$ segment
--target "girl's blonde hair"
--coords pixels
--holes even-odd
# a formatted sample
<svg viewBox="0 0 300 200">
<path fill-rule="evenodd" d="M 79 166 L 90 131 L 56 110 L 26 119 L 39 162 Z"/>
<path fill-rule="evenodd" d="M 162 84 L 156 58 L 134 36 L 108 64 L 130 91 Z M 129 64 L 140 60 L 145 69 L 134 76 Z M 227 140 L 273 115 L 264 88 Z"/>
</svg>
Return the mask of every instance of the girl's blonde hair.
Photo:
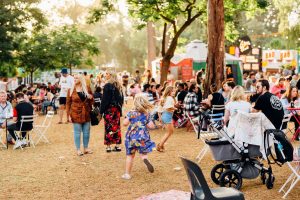
<svg viewBox="0 0 300 200">
<path fill-rule="evenodd" d="M 163 93 L 161 101 L 161 106 L 163 106 L 167 97 L 170 96 L 174 88 L 173 86 L 167 86 Z"/>
<path fill-rule="evenodd" d="M 231 93 L 231 95 L 230 100 L 233 101 L 245 100 L 245 94 L 244 89 L 243 87 L 238 85 L 239 86 L 235 86 Z"/>
<path fill-rule="evenodd" d="M 143 94 L 137 94 L 134 99 L 134 109 L 139 112 L 143 113 L 147 113 L 149 110 L 153 108 L 153 106 Z"/>
<path fill-rule="evenodd" d="M 79 80 L 80 84 L 82 88 L 82 90 L 86 97 L 87 95 L 88 97 L 89 92 L 88 94 L 88 90 L 85 77 L 84 76 L 80 74 L 77 74 L 73 77 L 77 76 Z M 74 83 L 70 91 L 70 96 L 71 96 L 73 92 L 76 85 L 74 84 L 76 83 Z"/>
</svg>

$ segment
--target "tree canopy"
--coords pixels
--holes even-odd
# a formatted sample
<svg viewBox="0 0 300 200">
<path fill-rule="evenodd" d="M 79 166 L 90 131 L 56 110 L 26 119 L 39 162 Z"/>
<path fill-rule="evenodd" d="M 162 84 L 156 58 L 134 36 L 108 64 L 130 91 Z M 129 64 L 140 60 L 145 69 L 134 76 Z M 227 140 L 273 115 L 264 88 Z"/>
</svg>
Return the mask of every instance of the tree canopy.
<svg viewBox="0 0 300 200">
<path fill-rule="evenodd" d="M 12 61 L 13 57 L 11 52 L 19 49 L 19 43 L 15 42 L 15 37 L 26 32 L 31 31 L 38 30 L 42 29 L 45 24 L 46 24 L 46 20 L 43 15 L 41 11 L 34 6 L 40 0 L 1 0 L 0 3 L 0 65 L 3 65 L 3 63 Z"/>
<path fill-rule="evenodd" d="M 95 37 L 88 34 L 84 32 L 78 31 L 77 26 L 65 26 L 60 29 L 56 30 L 51 33 L 51 37 L 53 38 L 52 45 L 53 51 L 57 52 L 56 53 L 56 58 L 58 65 L 69 67 L 71 70 L 73 66 L 74 67 L 81 65 L 89 65 L 89 66 L 93 65 L 93 60 L 92 62 L 91 56 L 96 55 L 100 52 L 97 46 L 97 40 Z"/>
</svg>

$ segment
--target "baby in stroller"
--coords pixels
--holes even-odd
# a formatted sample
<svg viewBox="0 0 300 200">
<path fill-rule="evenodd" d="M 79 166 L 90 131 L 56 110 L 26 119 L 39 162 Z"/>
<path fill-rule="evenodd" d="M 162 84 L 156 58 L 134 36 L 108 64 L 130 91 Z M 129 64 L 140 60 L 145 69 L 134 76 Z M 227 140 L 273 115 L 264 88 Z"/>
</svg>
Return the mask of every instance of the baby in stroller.
<svg viewBox="0 0 300 200">
<path fill-rule="evenodd" d="M 273 164 L 269 159 L 270 154 L 277 164 L 279 159 L 282 164 L 290 159 L 290 151 L 293 152 L 292 148 L 293 148 L 285 136 L 284 133 L 279 130 L 275 130 L 273 125 L 263 113 L 248 113 L 238 112 L 234 119 L 230 119 L 233 123 L 226 129 L 218 124 L 211 121 L 208 116 L 205 117 L 211 128 L 218 134 L 219 138 L 217 139 L 206 140 L 206 143 L 209 147 L 215 160 L 222 162 L 213 167 L 211 174 L 212 181 L 220 186 L 233 187 L 240 190 L 243 178 L 250 179 L 257 178 L 260 174 L 262 182 L 270 189 L 273 188 L 275 178 L 272 172 L 271 164 Z M 263 159 L 268 159 L 268 167 L 266 168 L 261 161 Z M 276 155 L 277 159 L 276 160 L 272 154 L 272 148 L 275 148 Z M 284 151 L 281 144 L 281 143 L 285 144 Z M 280 139 L 285 141 L 278 141 L 280 135 Z"/>
</svg>

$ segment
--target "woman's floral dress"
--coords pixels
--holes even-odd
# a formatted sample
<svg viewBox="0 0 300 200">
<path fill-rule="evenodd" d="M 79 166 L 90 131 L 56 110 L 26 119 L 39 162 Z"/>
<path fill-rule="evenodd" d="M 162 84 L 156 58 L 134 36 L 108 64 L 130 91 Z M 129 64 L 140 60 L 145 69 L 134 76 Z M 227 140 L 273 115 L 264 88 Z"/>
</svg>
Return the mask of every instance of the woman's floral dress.
<svg viewBox="0 0 300 200">
<path fill-rule="evenodd" d="M 126 153 L 127 155 L 131 155 L 135 153 L 137 151 L 141 154 L 145 154 L 151 152 L 154 147 L 155 147 L 155 143 L 150 139 L 150 135 L 146 126 L 149 122 L 147 115 L 144 114 L 136 111 L 131 111 L 129 112 L 128 112 L 127 116 L 128 120 L 129 118 L 130 124 L 126 133 L 125 142 L 126 149 Z"/>
<path fill-rule="evenodd" d="M 110 106 L 104 113 L 104 117 L 105 133 L 104 144 L 106 145 L 117 144 L 121 144 L 121 135 L 120 120 L 120 116 L 121 114 L 119 110 L 116 106 Z"/>
</svg>

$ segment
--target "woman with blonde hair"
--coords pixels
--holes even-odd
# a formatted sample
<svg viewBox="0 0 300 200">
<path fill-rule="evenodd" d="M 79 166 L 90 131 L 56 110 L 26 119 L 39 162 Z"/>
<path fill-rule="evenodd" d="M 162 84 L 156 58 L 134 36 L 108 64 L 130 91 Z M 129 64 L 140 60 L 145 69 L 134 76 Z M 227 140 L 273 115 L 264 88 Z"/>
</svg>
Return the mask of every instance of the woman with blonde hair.
<svg viewBox="0 0 300 200">
<path fill-rule="evenodd" d="M 160 142 L 157 146 L 157 151 L 162 152 L 164 151 L 164 145 L 170 136 L 173 134 L 174 128 L 172 121 L 173 112 L 176 110 L 175 105 L 174 95 L 175 95 L 174 87 L 172 86 L 167 86 L 162 96 L 161 100 L 162 112 L 161 119 L 163 124 L 167 126 L 167 131 L 163 137 Z"/>
<path fill-rule="evenodd" d="M 67 104 L 66 102 L 68 117 L 69 115 L 73 124 L 74 134 L 74 140 L 78 156 L 82 156 L 84 154 L 89 154 L 94 153 L 88 147 L 89 143 L 90 133 L 90 112 L 92 108 L 93 98 L 91 88 L 87 86 L 84 76 L 80 75 L 75 75 L 74 78 L 75 83 L 72 88 L 68 90 L 67 99 Z M 84 149 L 83 154 L 80 149 L 80 145 L 81 131 L 83 134 L 83 145 Z"/>
<path fill-rule="evenodd" d="M 107 82 L 104 86 L 103 93 L 103 98 L 101 103 L 100 114 L 101 117 L 104 116 L 105 134 L 104 143 L 107 147 L 106 148 L 106 152 L 116 151 L 120 153 L 121 149 L 119 146 L 121 143 L 121 135 L 120 120 L 124 98 L 122 91 L 122 85 L 118 82 L 116 74 L 112 72 L 106 71 L 105 76 Z M 114 150 L 110 147 L 113 143 L 115 145 Z"/>
<path fill-rule="evenodd" d="M 99 87 L 102 88 L 103 88 L 105 84 L 103 78 L 103 74 L 99 73 L 96 77 L 95 88 Z"/>
<path fill-rule="evenodd" d="M 232 91 L 230 100 L 225 106 L 225 112 L 224 121 L 226 125 L 232 116 L 233 117 L 238 111 L 240 111 L 250 113 L 251 109 L 251 105 L 249 102 L 245 101 L 246 97 L 243 87 L 238 85 L 237 87 L 236 85 Z"/>
</svg>

